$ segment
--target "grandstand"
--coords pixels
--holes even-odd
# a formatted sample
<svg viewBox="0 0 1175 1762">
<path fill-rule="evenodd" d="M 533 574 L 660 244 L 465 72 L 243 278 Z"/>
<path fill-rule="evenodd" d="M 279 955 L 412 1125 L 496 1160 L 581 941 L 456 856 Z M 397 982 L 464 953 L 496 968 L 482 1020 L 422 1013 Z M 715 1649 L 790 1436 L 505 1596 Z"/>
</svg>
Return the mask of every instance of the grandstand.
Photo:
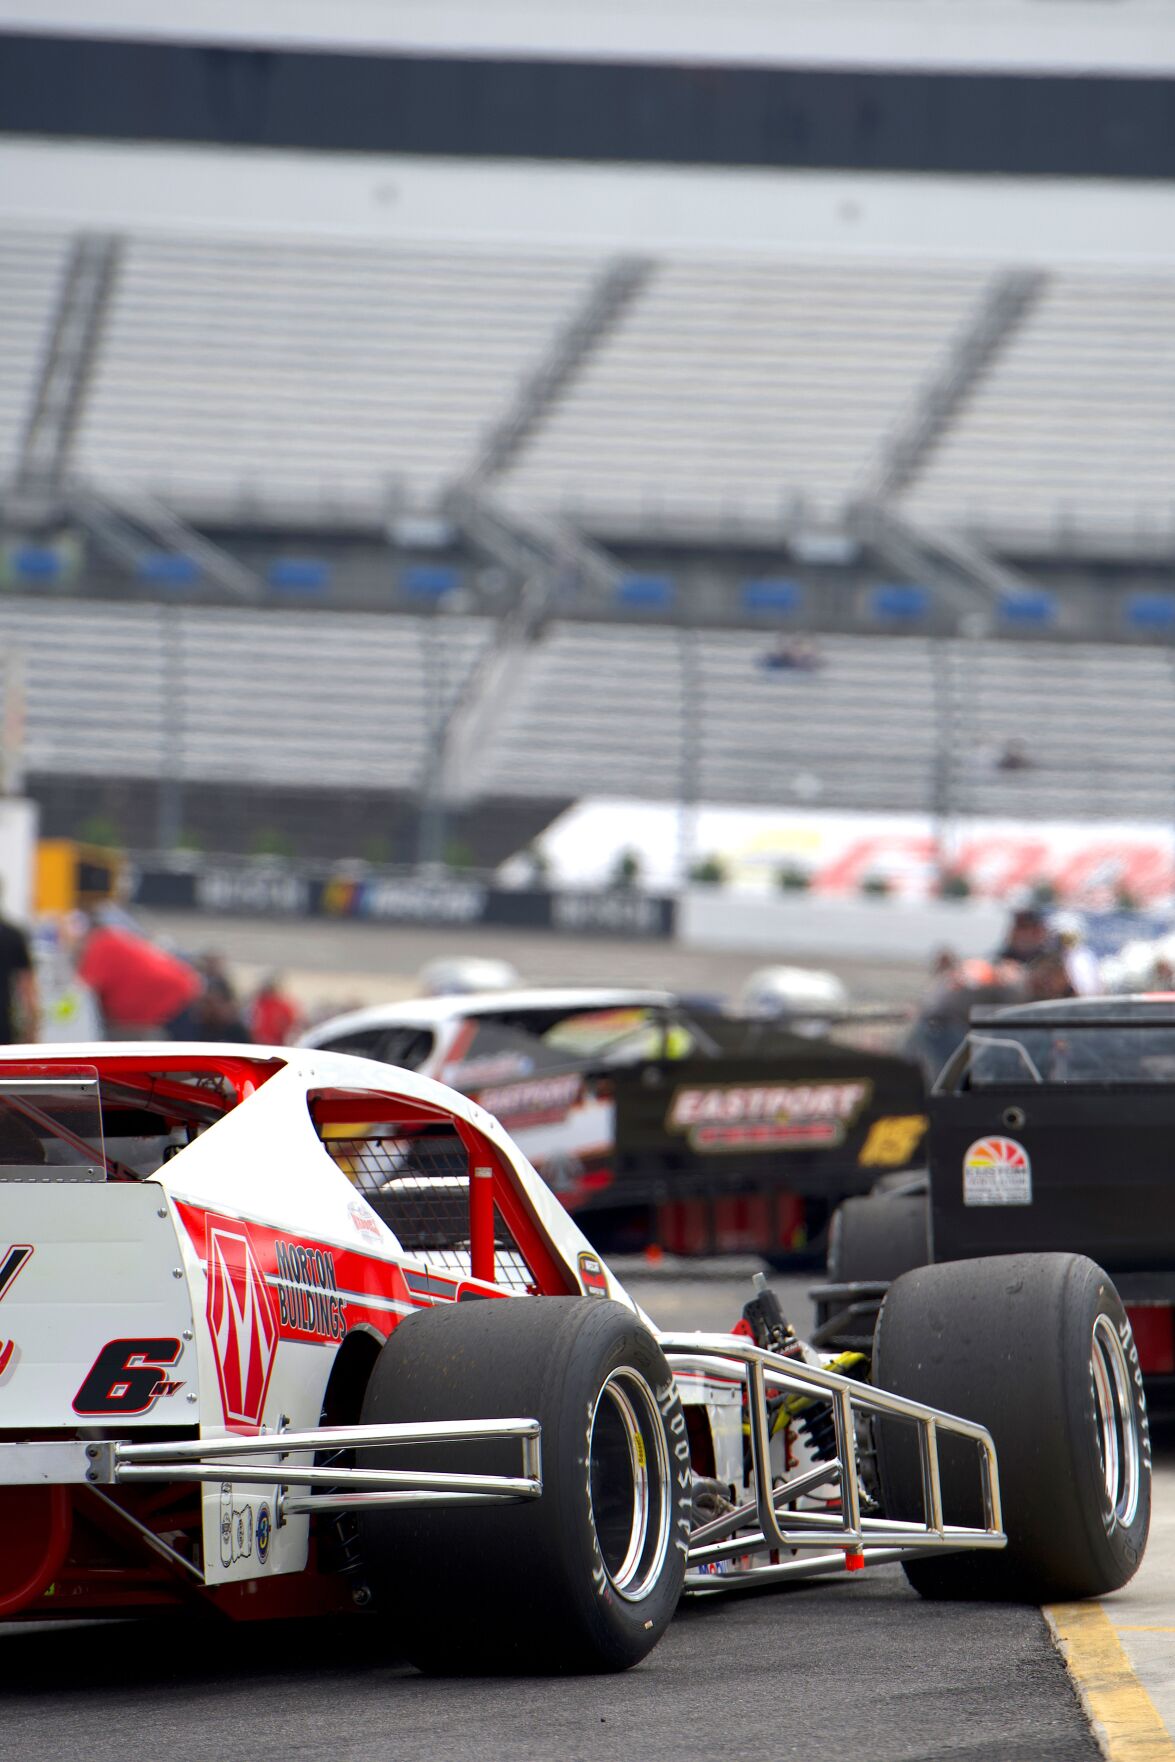
<svg viewBox="0 0 1175 1762">
<path fill-rule="evenodd" d="M 510 687 L 451 791 L 465 800 L 521 798 L 556 803 L 594 794 L 820 807 L 1007 814 L 1024 817 L 1170 818 L 1172 799 L 1168 755 L 1175 746 L 1175 677 L 1167 651 L 986 641 L 828 637 L 821 640 L 817 669 L 779 672 L 763 665 L 770 649 L 763 637 L 733 630 L 702 639 L 691 631 L 556 621 L 516 656 Z M 26 658 L 26 763 L 42 786 L 81 776 L 163 785 L 285 787 L 423 795 L 438 782 L 433 769 L 446 724 L 492 653 L 492 623 L 485 619 L 123 606 L 94 608 L 9 597 L 0 601 L 0 646 L 18 646 Z M 1014 739 L 1028 761 L 1015 773 L 1000 770 L 1000 756 Z"/>
<path fill-rule="evenodd" d="M 361 46 L 349 8 L 325 9 L 305 36 L 283 14 L 92 40 L 65 16 L 22 39 L 31 84 L 10 98 L 0 157 L 13 170 L 0 213 L 0 646 L 24 655 L 28 773 L 46 800 L 77 802 L 103 779 L 145 791 L 302 791 L 328 823 L 340 792 L 420 811 L 524 813 L 589 794 L 896 811 L 1171 818 L 1165 769 L 1175 730 L 1175 253 L 1168 201 L 1175 36 L 1108 22 L 1084 65 L 1089 8 L 1014 2 L 980 30 L 965 8 L 902 9 L 902 54 L 870 26 L 844 64 L 846 9 L 734 4 L 728 36 L 703 9 L 634 0 L 623 21 L 588 8 L 530 8 L 549 62 L 520 49 L 506 22 L 437 1 L 414 38 L 395 9 L 365 9 Z M 799 636 L 817 645 L 815 668 L 766 665 Z M 216 836 L 245 839 L 251 805 L 227 807 Z M 1000 768 L 1012 740 L 1028 763 Z"/>
<path fill-rule="evenodd" d="M 1174 545 L 1175 272 L 1110 273 L 979 264 L 648 259 L 614 291 L 626 263 L 602 253 L 355 247 L 132 235 L 113 239 L 114 273 L 92 291 L 92 349 L 71 363 L 77 397 L 62 404 L 61 476 L 119 498 L 147 493 L 192 525 L 264 524 L 329 531 L 378 528 L 399 510 L 437 510 L 458 484 L 492 490 L 520 518 L 555 514 L 608 541 L 675 536 L 778 544 L 804 529 L 844 529 L 861 500 L 879 499 L 944 533 L 965 532 L 997 552 L 1052 554 L 1067 544 L 1117 558 Z M 0 342 L 0 464 L 17 482 L 50 367 L 79 327 L 76 239 L 59 231 L 0 230 L 0 291 L 7 319 Z"/>
</svg>

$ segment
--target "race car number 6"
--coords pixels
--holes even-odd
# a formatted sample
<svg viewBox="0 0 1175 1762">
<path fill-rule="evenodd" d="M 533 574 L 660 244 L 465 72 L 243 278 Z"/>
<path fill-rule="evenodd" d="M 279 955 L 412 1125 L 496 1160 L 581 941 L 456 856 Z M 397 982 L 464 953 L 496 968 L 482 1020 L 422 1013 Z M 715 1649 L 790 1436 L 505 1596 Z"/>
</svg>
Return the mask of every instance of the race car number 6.
<svg viewBox="0 0 1175 1762">
<path fill-rule="evenodd" d="M 145 1413 L 169 1385 L 165 1370 L 178 1359 L 182 1349 L 180 1340 L 170 1337 L 113 1340 L 103 1347 L 74 1398 L 72 1405 L 76 1414 L 100 1414 L 132 1415 Z"/>
</svg>

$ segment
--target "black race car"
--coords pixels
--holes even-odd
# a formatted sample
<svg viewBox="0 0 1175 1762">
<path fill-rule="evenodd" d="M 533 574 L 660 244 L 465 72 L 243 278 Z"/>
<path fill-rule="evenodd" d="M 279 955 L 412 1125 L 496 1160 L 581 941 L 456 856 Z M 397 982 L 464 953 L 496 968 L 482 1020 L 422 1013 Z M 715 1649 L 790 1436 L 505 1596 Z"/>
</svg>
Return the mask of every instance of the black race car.
<svg viewBox="0 0 1175 1762">
<path fill-rule="evenodd" d="M 844 1202 L 830 1224 L 826 1285 L 817 1288 L 819 1339 L 846 1343 L 871 1337 L 878 1301 L 890 1281 L 914 1266 L 1001 1254 L 1061 1250 L 1087 1255 L 1109 1271 L 1127 1308 L 1152 1403 L 1175 1408 L 1175 995 L 1063 999 L 976 1013 L 965 1040 L 940 1074 L 930 1098 L 929 1173 Z"/>
</svg>

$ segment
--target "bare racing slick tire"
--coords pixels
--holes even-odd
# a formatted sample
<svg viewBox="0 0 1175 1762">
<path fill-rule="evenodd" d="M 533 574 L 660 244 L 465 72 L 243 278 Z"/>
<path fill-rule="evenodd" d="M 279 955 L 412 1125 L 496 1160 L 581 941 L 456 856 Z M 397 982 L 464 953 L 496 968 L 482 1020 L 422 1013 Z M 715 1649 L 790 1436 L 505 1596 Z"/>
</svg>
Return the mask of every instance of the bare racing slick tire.
<svg viewBox="0 0 1175 1762">
<path fill-rule="evenodd" d="M 918 1269 L 895 1281 L 885 1299 L 876 1333 L 873 1379 L 876 1385 L 985 1424 L 996 1446 L 1007 1549 L 920 1556 L 905 1561 L 906 1576 L 921 1595 L 932 1598 L 995 1598 L 1032 1602 L 1099 1596 L 1125 1584 L 1141 1561 L 1149 1526 L 1151 1485 L 1150 1439 L 1138 1356 L 1124 1308 L 1108 1275 L 1084 1256 L 1043 1253 L 950 1262 Z M 916 1517 L 921 1513 L 921 1472 L 914 1426 L 885 1420 L 876 1429 L 883 1508 L 887 1516 Z M 983 1524 L 977 1450 L 963 1440 L 942 1437 L 939 1445 L 945 1522 Z"/>
<path fill-rule="evenodd" d="M 534 1417 L 540 1421 L 543 1492 L 538 1499 L 510 1504 L 371 1509 L 360 1520 L 360 1547 L 366 1579 L 406 1658 L 435 1674 L 613 1671 L 633 1666 L 656 1644 L 676 1609 L 683 1583 L 691 1500 L 688 1434 L 672 1375 L 656 1340 L 628 1309 L 607 1299 L 524 1297 L 440 1306 L 405 1319 L 383 1347 L 367 1388 L 363 1423 L 425 1422 L 448 1419 Z M 518 1444 L 465 1444 L 370 1451 L 373 1464 L 518 1475 Z"/>
<path fill-rule="evenodd" d="M 925 1264 L 929 1258 L 929 1214 L 926 1194 L 873 1193 L 844 1200 L 835 1210 L 830 1221 L 826 1271 L 827 1283 L 838 1286 L 852 1283 L 890 1281 L 912 1269 Z M 816 1298 L 815 1325 L 822 1328 L 844 1305 L 841 1301 Z"/>
</svg>

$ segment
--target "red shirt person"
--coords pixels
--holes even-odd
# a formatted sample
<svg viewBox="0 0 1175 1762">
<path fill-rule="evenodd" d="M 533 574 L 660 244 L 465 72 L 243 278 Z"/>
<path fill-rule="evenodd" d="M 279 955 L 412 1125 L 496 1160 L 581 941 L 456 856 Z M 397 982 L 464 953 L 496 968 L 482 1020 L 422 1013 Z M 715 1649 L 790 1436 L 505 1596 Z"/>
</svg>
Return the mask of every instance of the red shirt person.
<svg viewBox="0 0 1175 1762">
<path fill-rule="evenodd" d="M 294 1040 L 302 1025 L 301 1015 L 295 1003 L 282 991 L 279 979 L 272 977 L 263 982 L 251 1006 L 249 1022 L 251 1036 L 255 1043 L 271 1045 L 287 1045 Z"/>
<path fill-rule="evenodd" d="M 187 962 L 131 931 L 115 925 L 99 924 L 88 933 L 77 968 L 78 976 L 95 995 L 108 1033 L 119 1038 L 150 1037 L 174 1031 L 183 1033 L 182 1019 L 203 989 L 201 977 Z"/>
</svg>

